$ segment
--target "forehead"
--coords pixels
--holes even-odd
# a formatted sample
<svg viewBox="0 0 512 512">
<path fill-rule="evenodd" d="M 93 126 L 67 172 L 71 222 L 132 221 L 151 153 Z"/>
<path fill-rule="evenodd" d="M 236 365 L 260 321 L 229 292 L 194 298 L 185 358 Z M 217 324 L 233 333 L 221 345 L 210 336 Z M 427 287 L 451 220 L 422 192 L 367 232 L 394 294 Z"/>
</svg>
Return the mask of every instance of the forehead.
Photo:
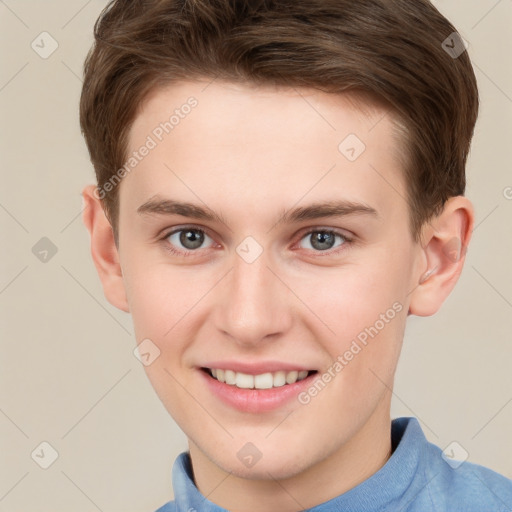
<svg viewBox="0 0 512 512">
<path fill-rule="evenodd" d="M 325 199 L 332 200 L 341 195 L 344 199 L 371 202 L 378 208 L 386 208 L 406 195 L 399 155 L 399 146 L 392 117 L 388 111 L 371 103 L 364 103 L 348 94 L 331 94 L 312 89 L 246 85 L 214 81 L 180 82 L 154 91 L 145 100 L 131 128 L 128 146 L 128 157 L 144 146 L 152 146 L 123 179 L 120 187 L 129 190 L 131 207 L 136 207 L 152 196 L 166 194 L 197 201 L 198 197 L 210 204 L 222 199 L 224 209 L 239 210 L 242 205 L 257 204 L 285 208 L 303 197 L 309 200 Z"/>
</svg>

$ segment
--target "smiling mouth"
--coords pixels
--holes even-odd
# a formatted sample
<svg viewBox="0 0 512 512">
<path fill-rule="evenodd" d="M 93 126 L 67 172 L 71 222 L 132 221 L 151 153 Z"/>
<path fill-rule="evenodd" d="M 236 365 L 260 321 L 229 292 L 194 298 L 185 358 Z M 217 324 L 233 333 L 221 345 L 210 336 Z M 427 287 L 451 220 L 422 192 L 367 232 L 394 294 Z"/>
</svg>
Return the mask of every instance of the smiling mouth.
<svg viewBox="0 0 512 512">
<path fill-rule="evenodd" d="M 268 372 L 256 375 L 248 374 L 231 370 L 206 368 L 201 368 L 201 370 L 214 379 L 218 381 L 234 387 L 245 389 L 270 389 L 290 385 L 302 380 L 318 372 L 314 370 L 309 371 L 305 370 L 301 371 L 284 371 Z"/>
</svg>

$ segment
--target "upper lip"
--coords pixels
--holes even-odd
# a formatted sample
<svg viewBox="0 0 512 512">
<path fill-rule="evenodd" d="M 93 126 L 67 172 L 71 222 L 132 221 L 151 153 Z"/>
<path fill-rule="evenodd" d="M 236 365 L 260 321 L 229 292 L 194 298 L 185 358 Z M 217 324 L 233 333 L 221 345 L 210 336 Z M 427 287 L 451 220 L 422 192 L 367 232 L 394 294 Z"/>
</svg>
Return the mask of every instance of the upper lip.
<svg viewBox="0 0 512 512">
<path fill-rule="evenodd" d="M 257 375 L 270 372 L 271 373 L 279 371 L 311 371 L 315 369 L 297 364 L 292 364 L 288 362 L 270 361 L 253 362 L 231 361 L 215 361 L 206 363 L 200 366 L 203 368 L 231 370 L 251 375 Z"/>
</svg>

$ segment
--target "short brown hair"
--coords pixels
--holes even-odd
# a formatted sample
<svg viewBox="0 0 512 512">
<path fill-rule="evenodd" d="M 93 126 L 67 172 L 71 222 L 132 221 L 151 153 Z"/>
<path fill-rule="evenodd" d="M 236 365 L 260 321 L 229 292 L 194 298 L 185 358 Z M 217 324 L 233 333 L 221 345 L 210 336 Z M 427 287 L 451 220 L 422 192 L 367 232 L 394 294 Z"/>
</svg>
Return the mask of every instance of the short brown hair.
<svg viewBox="0 0 512 512">
<path fill-rule="evenodd" d="M 406 164 L 405 171 L 412 234 L 418 241 L 421 225 L 440 212 L 447 198 L 465 193 L 465 167 L 478 111 L 478 94 L 476 80 L 467 52 L 458 55 L 448 50 L 463 43 L 451 23 L 427 0 L 113 0 L 103 10 L 94 27 L 95 42 L 84 63 L 84 80 L 80 103 L 80 122 L 100 188 L 125 164 L 128 135 L 141 103 L 154 88 L 182 80 L 206 78 L 219 78 L 230 81 L 312 88 L 335 93 L 350 92 L 366 94 L 390 106 L 395 117 L 405 129 Z M 118 193 L 115 189 L 101 199 L 117 240 L 118 212 Z"/>
</svg>

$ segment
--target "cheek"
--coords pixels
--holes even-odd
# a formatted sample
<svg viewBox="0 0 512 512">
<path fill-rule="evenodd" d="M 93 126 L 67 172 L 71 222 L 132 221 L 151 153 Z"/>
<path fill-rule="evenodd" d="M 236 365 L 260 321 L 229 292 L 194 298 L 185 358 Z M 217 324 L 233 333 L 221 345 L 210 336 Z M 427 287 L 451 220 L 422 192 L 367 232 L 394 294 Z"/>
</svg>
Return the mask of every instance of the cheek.
<svg viewBox="0 0 512 512">
<path fill-rule="evenodd" d="M 171 293 L 164 279 L 160 279 L 152 272 L 147 270 L 145 271 L 130 273 L 129 277 L 125 277 L 125 281 L 127 286 L 127 293 L 136 336 L 138 342 L 144 338 L 149 338 L 155 340 L 159 340 L 163 338 L 165 333 L 171 328 L 174 322 L 172 316 L 169 316 L 169 311 L 174 311 L 173 296 L 176 294 Z"/>
<path fill-rule="evenodd" d="M 193 332 L 190 328 L 191 313 L 201 294 L 201 290 L 195 289 L 195 285 L 185 278 L 183 272 L 161 264 L 135 266 L 132 261 L 126 267 L 125 279 L 137 344 L 148 339 L 157 347 L 158 355 L 149 365 L 144 365 L 144 370 L 160 400 L 171 416 L 180 424 L 185 421 L 193 404 L 183 390 L 185 380 L 183 355 L 193 338 Z"/>
<path fill-rule="evenodd" d="M 153 337 L 165 344 L 179 328 L 181 320 L 189 314 L 207 289 L 207 283 L 196 273 L 160 262 L 142 263 L 138 261 L 135 253 L 131 259 L 125 263 L 123 270 L 125 285 L 137 339 L 148 337 Z"/>
<path fill-rule="evenodd" d="M 381 269 L 378 265 L 362 265 L 354 266 L 332 271 L 329 277 L 323 278 L 316 276 L 307 282 L 303 282 L 300 293 L 306 303 L 331 330 L 331 337 L 342 345 L 338 348 L 343 348 L 345 343 L 353 339 L 366 328 L 378 323 L 379 330 L 387 330 L 387 326 L 391 324 L 397 310 L 405 308 L 406 283 L 398 266 L 394 269 L 391 265 Z M 386 325 L 386 329 L 382 329 L 381 320 L 381 315 L 385 315 L 385 320 L 391 319 Z M 319 285 L 322 281 L 328 283 L 320 289 Z"/>
<path fill-rule="evenodd" d="M 307 302 L 311 309 L 317 313 L 323 324 L 327 325 L 333 332 L 329 331 L 319 323 L 315 331 L 333 362 L 338 361 L 342 366 L 331 370 L 337 375 L 344 375 L 340 379 L 336 379 L 343 388 L 342 392 L 364 400 L 369 389 L 381 390 L 383 385 L 382 381 L 391 386 L 401 346 L 407 313 L 406 297 L 408 292 L 406 262 L 398 260 L 397 254 L 387 252 L 389 256 L 382 255 L 374 260 L 372 264 L 366 262 L 334 271 L 328 285 L 323 288 L 321 292 L 311 293 Z M 318 287 L 319 279 L 311 279 L 310 285 L 316 282 Z M 341 385 L 350 380 L 350 386 Z M 301 292 L 306 293 L 307 286 Z"/>
</svg>

